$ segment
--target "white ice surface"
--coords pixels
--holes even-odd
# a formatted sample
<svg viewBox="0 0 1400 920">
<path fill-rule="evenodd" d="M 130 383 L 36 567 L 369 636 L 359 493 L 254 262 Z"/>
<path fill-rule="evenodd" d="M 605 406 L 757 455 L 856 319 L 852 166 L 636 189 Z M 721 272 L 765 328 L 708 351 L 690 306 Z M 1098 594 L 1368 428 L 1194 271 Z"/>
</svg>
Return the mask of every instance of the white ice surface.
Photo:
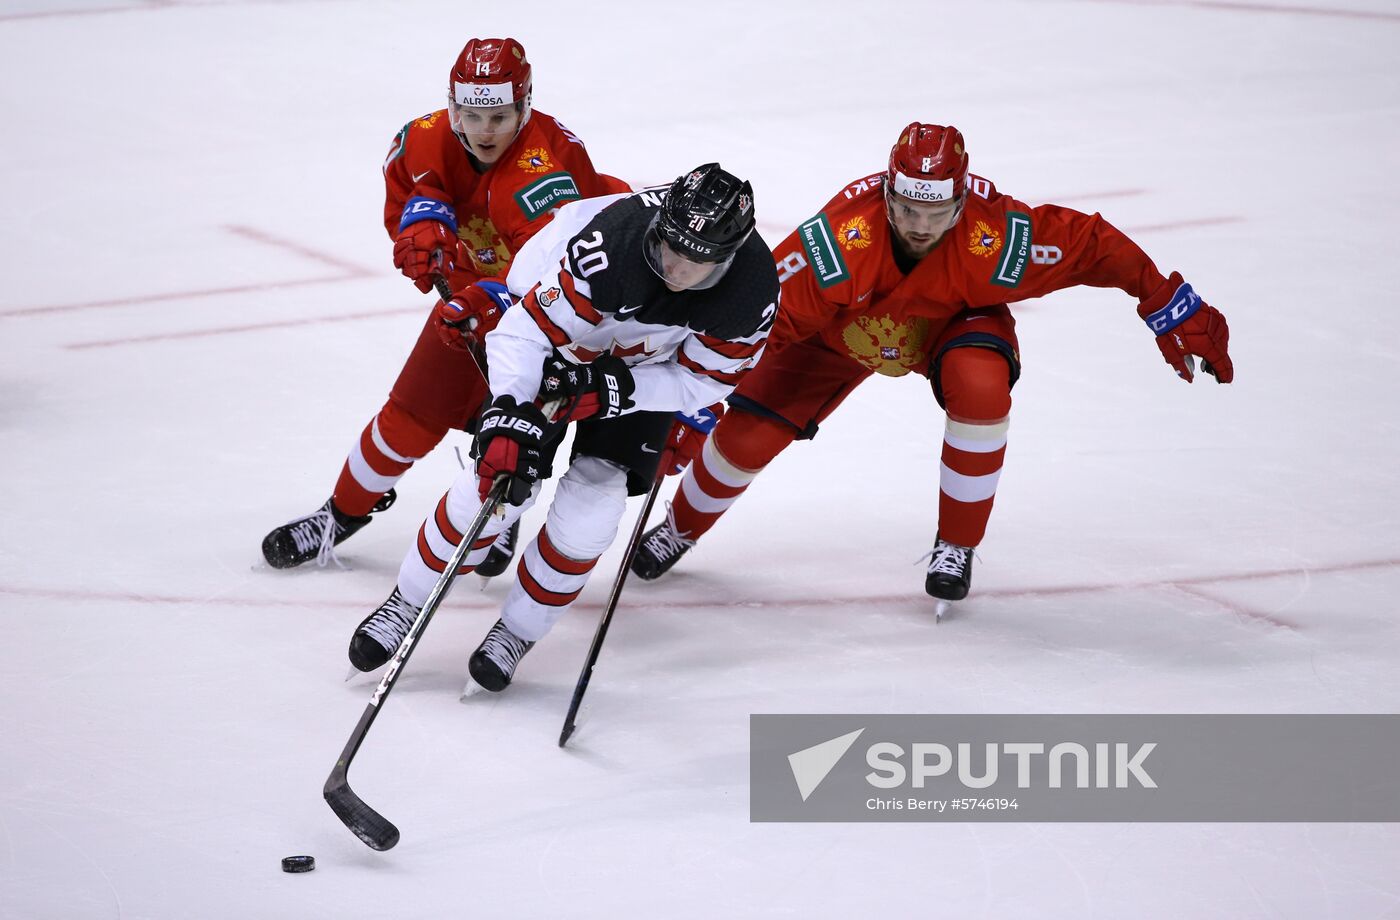
<svg viewBox="0 0 1400 920">
<path fill-rule="evenodd" d="M 1253 918 L 1400 917 L 1400 836 L 1393 825 L 751 825 L 746 817 L 749 712 L 1389 712 L 1398 705 L 1400 338 L 1390 220 L 1400 211 L 1400 6 L 1375 0 L 1284 2 L 712 3 L 691 7 L 636 3 L 18 2 L 0 4 L 0 482 L 0 643 L 0 915 L 6 918 L 635 917 L 859 916 Z M 341 683 L 350 630 L 390 590 L 402 551 L 457 465 L 448 444 L 402 481 L 400 505 L 343 548 L 348 570 L 268 571 L 257 551 L 266 530 L 324 500 L 348 446 L 379 405 L 430 304 L 394 271 L 382 227 L 380 161 L 400 124 L 440 105 L 448 64 L 470 34 L 519 36 L 536 64 L 536 104 L 582 134 L 602 168 L 643 184 L 714 158 L 754 181 L 763 231 L 773 243 L 848 180 L 879 169 L 898 129 L 915 118 L 959 125 L 977 170 L 1020 198 L 1101 210 L 1230 316 L 1238 383 L 1182 385 L 1167 369 L 1123 294 L 1082 288 L 1018 310 L 1024 358 L 1005 473 L 971 601 L 935 628 L 914 560 L 932 543 L 941 417 L 920 379 L 871 380 L 813 442 L 784 454 L 671 578 L 628 587 L 572 750 L 555 748 L 560 721 L 619 554 L 607 555 L 577 609 L 529 657 L 507 695 L 458 703 L 467 658 L 508 586 L 462 586 L 430 629 L 354 766 L 354 786 L 404 830 L 399 848 L 379 855 L 355 840 L 321 802 L 320 785 L 371 693 L 369 680 Z M 314 854 L 314 874 L 282 875 L 279 857 Z"/>
</svg>

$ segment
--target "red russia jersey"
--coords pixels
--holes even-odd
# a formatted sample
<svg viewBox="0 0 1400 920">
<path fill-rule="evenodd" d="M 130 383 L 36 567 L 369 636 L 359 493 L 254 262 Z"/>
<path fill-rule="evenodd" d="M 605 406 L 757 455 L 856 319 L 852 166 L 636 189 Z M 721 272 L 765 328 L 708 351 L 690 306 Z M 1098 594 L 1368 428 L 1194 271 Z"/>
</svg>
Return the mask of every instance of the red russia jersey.
<svg viewBox="0 0 1400 920">
<path fill-rule="evenodd" d="M 396 136 L 383 167 L 386 184 L 384 223 L 392 239 L 398 236 L 402 208 L 410 197 L 421 196 L 448 203 L 455 209 L 459 236 L 471 262 L 459 265 L 448 279 L 454 292 L 482 278 L 504 278 L 514 253 L 547 222 L 557 206 L 577 199 L 630 191 L 625 182 L 597 173 L 582 142 L 554 118 L 536 109 L 512 143 L 485 173 L 476 173 L 465 149 L 451 129 L 447 110 L 439 110 L 409 123 Z"/>
<path fill-rule="evenodd" d="M 1166 281 L 1149 257 L 1131 240 L 1097 214 L 1089 215 L 1056 205 L 1031 206 L 998 192 L 989 180 L 970 175 L 968 200 L 959 221 L 907 276 L 895 265 L 881 173 L 852 183 L 774 249 L 783 294 L 771 348 L 819 334 L 826 346 L 890 377 L 926 369 L 931 348 L 949 319 L 963 309 L 1020 301 L 1074 285 L 1117 287 L 1140 301 Z"/>
</svg>

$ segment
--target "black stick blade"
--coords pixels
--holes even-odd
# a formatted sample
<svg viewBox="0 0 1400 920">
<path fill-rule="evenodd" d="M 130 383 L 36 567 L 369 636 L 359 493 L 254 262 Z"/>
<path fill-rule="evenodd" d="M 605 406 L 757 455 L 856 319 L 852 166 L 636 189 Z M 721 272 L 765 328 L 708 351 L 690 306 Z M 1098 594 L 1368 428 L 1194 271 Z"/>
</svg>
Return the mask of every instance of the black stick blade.
<svg viewBox="0 0 1400 920">
<path fill-rule="evenodd" d="M 577 728 L 577 718 L 579 714 L 583 698 L 589 684 L 593 668 L 594 651 L 590 651 L 590 661 L 586 663 L 584 668 L 579 677 L 575 689 L 558 742 L 560 749 L 565 747 Z"/>
<path fill-rule="evenodd" d="M 350 787 L 343 771 L 336 769 L 328 779 L 323 791 L 324 797 L 334 813 L 359 839 L 374 850 L 383 851 L 391 849 L 398 843 L 400 835 L 398 828 L 365 803 Z"/>
</svg>

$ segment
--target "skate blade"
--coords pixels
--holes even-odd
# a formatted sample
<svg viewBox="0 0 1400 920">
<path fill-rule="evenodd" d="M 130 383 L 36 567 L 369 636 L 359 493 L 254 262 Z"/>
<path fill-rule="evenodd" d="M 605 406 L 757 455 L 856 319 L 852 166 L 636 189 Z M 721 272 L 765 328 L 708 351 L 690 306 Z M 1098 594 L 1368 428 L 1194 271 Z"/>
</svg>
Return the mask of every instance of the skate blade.
<svg viewBox="0 0 1400 920">
<path fill-rule="evenodd" d="M 466 702 L 472 697 L 487 692 L 469 675 L 459 697 L 459 702 Z"/>
<path fill-rule="evenodd" d="M 940 624 L 946 616 L 951 615 L 952 609 L 952 601 L 941 599 L 936 601 L 935 612 L 935 622 Z"/>
<path fill-rule="evenodd" d="M 478 575 L 479 583 L 479 591 L 484 592 L 489 584 L 491 583 L 493 576 L 488 576 Z"/>
<path fill-rule="evenodd" d="M 345 679 L 346 684 L 358 676 L 365 676 L 372 677 L 383 672 L 384 665 L 367 672 L 360 670 L 351 665 Z"/>
</svg>

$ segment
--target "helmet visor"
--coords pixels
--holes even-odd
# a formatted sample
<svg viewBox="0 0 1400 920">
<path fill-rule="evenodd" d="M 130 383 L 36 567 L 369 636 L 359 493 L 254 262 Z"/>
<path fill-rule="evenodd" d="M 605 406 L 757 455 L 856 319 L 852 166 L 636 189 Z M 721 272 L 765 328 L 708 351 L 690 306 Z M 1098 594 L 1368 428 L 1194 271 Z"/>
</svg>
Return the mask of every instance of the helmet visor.
<svg viewBox="0 0 1400 920">
<path fill-rule="evenodd" d="M 657 227 L 658 214 L 645 236 L 644 249 L 647 264 L 672 291 L 699 290 L 712 288 L 720 281 L 734 260 L 734 252 L 718 262 L 699 262 L 685 256 L 669 245 L 662 239 Z"/>
<path fill-rule="evenodd" d="M 497 136 L 504 140 L 513 138 L 520 125 L 521 119 L 520 105 L 513 103 L 484 107 L 479 107 L 459 104 L 454 100 L 449 100 L 448 110 L 450 122 L 454 132 L 472 137 L 489 138 Z"/>
</svg>

